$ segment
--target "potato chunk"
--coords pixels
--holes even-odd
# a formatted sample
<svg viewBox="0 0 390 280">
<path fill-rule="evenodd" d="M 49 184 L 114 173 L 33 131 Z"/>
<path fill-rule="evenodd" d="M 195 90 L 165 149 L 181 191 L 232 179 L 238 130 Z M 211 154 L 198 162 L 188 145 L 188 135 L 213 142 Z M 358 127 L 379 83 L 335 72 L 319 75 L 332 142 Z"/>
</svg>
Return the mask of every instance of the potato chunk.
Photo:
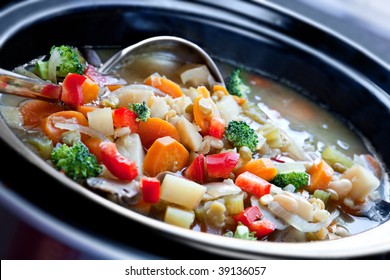
<svg viewBox="0 0 390 280">
<path fill-rule="evenodd" d="M 161 186 L 161 190 L 160 199 L 170 203 L 176 204 L 188 209 L 195 209 L 199 204 L 207 188 L 203 186 L 192 181 L 186 179 L 182 177 L 174 176 L 176 175 L 167 174 L 164 179 Z"/>
</svg>

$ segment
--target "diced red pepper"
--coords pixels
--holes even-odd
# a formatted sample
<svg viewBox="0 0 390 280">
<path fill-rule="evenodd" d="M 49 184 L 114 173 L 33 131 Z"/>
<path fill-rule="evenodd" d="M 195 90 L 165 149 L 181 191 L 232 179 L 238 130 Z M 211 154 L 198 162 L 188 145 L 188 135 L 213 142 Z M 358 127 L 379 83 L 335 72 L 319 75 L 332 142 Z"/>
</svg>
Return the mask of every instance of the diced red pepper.
<svg viewBox="0 0 390 280">
<path fill-rule="evenodd" d="M 151 177 L 142 177 L 140 181 L 140 183 L 142 191 L 142 196 L 144 201 L 150 203 L 157 203 L 159 202 L 160 194 L 160 182 L 158 179 Z"/>
<path fill-rule="evenodd" d="M 60 85 L 52 84 L 48 84 L 44 86 L 41 92 L 43 96 L 49 97 L 50 98 L 54 100 L 60 100 L 61 96 L 61 93 L 62 89 Z"/>
<path fill-rule="evenodd" d="M 203 154 L 199 154 L 194 160 L 187 168 L 184 173 L 184 176 L 189 179 L 198 183 L 204 183 L 206 179 L 205 159 L 205 157 Z"/>
<path fill-rule="evenodd" d="M 139 122 L 136 121 L 137 117 L 138 117 L 136 113 L 125 107 L 113 110 L 113 121 L 114 127 L 126 127 L 126 126 L 130 127 L 131 132 L 136 133 L 138 132 L 139 126 Z"/>
<path fill-rule="evenodd" d="M 239 159 L 239 154 L 235 152 L 226 152 L 224 153 L 208 155 L 206 157 L 207 175 L 211 178 L 228 178 L 230 174 L 233 170 L 237 164 Z"/>
<path fill-rule="evenodd" d="M 236 223 L 237 224 L 240 222 L 249 228 L 249 225 L 258 220 L 262 217 L 262 213 L 260 211 L 259 207 L 255 206 L 252 206 L 245 208 L 244 211 L 238 214 L 232 216 Z"/>
<path fill-rule="evenodd" d="M 138 170 L 135 162 L 128 159 L 121 154 L 118 151 L 115 143 L 106 141 L 102 141 L 99 146 L 101 153 L 102 162 L 111 173 L 119 179 L 122 180 L 132 181 L 134 179 L 138 176 Z"/>
<path fill-rule="evenodd" d="M 270 193 L 271 185 L 269 182 L 252 173 L 248 171 L 244 171 L 246 172 L 240 174 L 235 180 L 235 184 L 243 190 L 251 194 L 253 194 L 259 197 Z"/>
<path fill-rule="evenodd" d="M 69 73 L 65 78 L 62 84 L 62 88 L 61 101 L 62 101 L 67 104 L 75 106 L 83 105 L 83 100 L 82 85 L 86 79 L 86 77 L 85 76 L 73 73 Z"/>
<path fill-rule="evenodd" d="M 216 116 L 215 116 L 211 119 L 210 124 L 209 131 L 209 135 L 219 139 L 222 139 L 225 129 L 225 120 L 220 117 Z"/>
<path fill-rule="evenodd" d="M 262 219 L 255 221 L 248 225 L 248 228 L 250 232 L 255 232 L 258 239 L 271 233 L 272 232 L 276 229 L 276 225 L 274 223 L 269 220 L 265 218 L 262 218 Z"/>
</svg>

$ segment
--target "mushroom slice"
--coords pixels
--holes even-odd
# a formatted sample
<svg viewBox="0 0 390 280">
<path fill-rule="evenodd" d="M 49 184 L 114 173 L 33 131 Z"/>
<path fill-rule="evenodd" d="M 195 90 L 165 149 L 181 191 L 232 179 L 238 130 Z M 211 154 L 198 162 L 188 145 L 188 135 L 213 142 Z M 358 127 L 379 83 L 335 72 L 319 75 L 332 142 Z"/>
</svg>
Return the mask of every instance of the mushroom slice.
<svg viewBox="0 0 390 280">
<path fill-rule="evenodd" d="M 119 181 L 114 179 L 98 177 L 91 177 L 86 180 L 86 183 L 89 188 L 103 196 L 107 197 L 111 201 L 126 207 L 128 206 L 135 205 L 140 200 L 141 193 L 138 181 L 126 182 Z"/>
</svg>

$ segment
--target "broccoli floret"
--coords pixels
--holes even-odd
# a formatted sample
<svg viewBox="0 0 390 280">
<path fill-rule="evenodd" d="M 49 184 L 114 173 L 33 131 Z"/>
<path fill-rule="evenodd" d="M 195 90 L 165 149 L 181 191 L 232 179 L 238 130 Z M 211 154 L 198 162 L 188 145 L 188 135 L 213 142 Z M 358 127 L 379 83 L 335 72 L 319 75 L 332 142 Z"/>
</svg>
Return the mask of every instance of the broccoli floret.
<svg viewBox="0 0 390 280">
<path fill-rule="evenodd" d="M 51 160 L 56 168 L 64 172 L 67 176 L 76 181 L 81 180 L 99 175 L 102 171 L 102 167 L 99 165 L 95 156 L 89 152 L 88 148 L 81 142 L 76 142 L 73 146 L 69 146 L 65 144 L 60 144 L 56 146 L 53 150 L 51 154 Z"/>
<path fill-rule="evenodd" d="M 250 87 L 245 84 L 241 76 L 241 69 L 237 69 L 232 72 L 227 81 L 227 89 L 230 94 L 235 95 L 239 97 L 245 97 L 249 92 L 250 94 Z"/>
<path fill-rule="evenodd" d="M 275 176 L 271 182 L 273 184 L 279 187 L 283 188 L 290 184 L 294 186 L 297 189 L 307 186 L 309 183 L 309 174 L 305 172 L 290 172 L 286 173 L 279 173 Z"/>
<path fill-rule="evenodd" d="M 227 139 L 231 142 L 232 142 L 235 147 L 240 148 L 244 146 L 248 147 L 252 152 L 254 152 L 259 140 L 258 141 L 258 136 L 254 129 L 249 126 L 246 122 L 242 121 L 236 121 L 234 120 L 229 122 L 224 134 Z"/>
<path fill-rule="evenodd" d="M 236 229 L 234 233 L 231 231 L 226 232 L 224 235 L 224 236 L 247 240 L 257 240 L 256 235 L 255 237 L 255 232 L 250 232 L 247 226 L 246 226 L 239 222 Z"/>
<path fill-rule="evenodd" d="M 146 104 L 146 103 L 144 100 L 143 103 L 138 103 L 130 104 L 129 107 L 130 110 L 137 114 L 137 118 L 136 120 L 137 122 L 142 121 L 146 121 L 150 116 L 150 110 Z"/>
<path fill-rule="evenodd" d="M 57 77 L 63 78 L 70 73 L 74 73 L 82 75 L 85 71 L 86 65 L 84 58 L 80 54 L 78 50 L 74 47 L 66 45 L 59 46 L 52 46 L 50 50 L 50 55 L 52 55 L 56 50 L 60 56 L 58 65 L 57 66 L 56 73 Z M 45 73 L 44 69 L 41 68 L 45 66 L 45 64 L 41 65 L 36 65 L 36 68 L 39 69 L 39 72 Z"/>
</svg>

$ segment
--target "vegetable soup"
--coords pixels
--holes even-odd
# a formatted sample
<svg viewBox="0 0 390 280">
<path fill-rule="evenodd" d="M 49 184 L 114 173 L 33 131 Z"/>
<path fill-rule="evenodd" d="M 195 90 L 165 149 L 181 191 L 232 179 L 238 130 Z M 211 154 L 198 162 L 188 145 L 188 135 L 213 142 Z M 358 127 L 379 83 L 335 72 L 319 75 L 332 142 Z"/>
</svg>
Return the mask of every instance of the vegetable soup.
<svg viewBox="0 0 390 280">
<path fill-rule="evenodd" d="M 346 123 L 333 115 L 326 109 L 277 81 L 271 80 L 251 69 L 221 61 L 216 61 L 225 79 L 225 84 L 216 83 L 206 66 L 174 61 L 167 56 L 155 55 L 133 57 L 109 75 L 104 76 L 97 71 L 99 64 L 116 51 L 115 49 L 77 48 L 67 45 L 54 47 L 43 56 L 13 70 L 18 73 L 61 84 L 63 89 L 59 102 L 54 103 L 11 96 L 1 96 L 1 110 L 3 117 L 23 142 L 57 170 L 91 191 L 131 210 L 172 225 L 232 238 L 281 242 L 300 242 L 343 238 L 375 227 L 384 221 L 369 219 L 367 212 L 381 197 L 381 188 L 388 188 L 388 180 L 380 162 L 365 140 Z"/>
</svg>

